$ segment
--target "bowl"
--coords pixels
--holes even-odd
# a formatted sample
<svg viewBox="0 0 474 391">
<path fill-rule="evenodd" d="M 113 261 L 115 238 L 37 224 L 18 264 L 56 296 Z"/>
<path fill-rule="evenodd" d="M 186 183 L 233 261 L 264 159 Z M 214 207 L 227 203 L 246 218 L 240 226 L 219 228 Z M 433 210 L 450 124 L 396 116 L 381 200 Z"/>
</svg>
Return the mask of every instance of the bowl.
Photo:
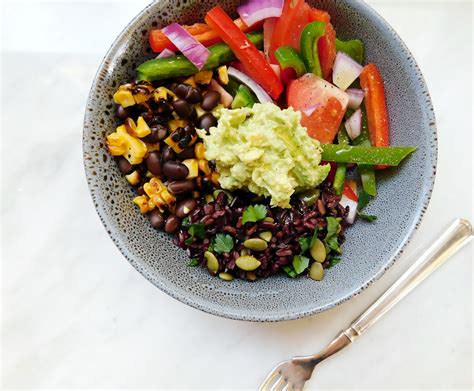
<svg viewBox="0 0 474 391">
<path fill-rule="evenodd" d="M 381 276 L 399 257 L 415 231 L 428 205 L 435 178 L 437 154 L 437 142 L 434 113 L 428 90 L 421 73 L 413 57 L 398 35 L 378 14 L 362 1 L 344 0 L 307 1 L 312 5 L 327 10 L 339 36 L 344 39 L 359 38 L 366 44 L 366 62 L 376 62 L 384 76 L 390 119 L 392 145 L 414 145 L 419 149 L 399 167 L 378 172 L 378 195 L 367 208 L 367 212 L 378 216 L 377 222 L 368 223 L 359 221 L 346 232 L 342 261 L 336 266 L 328 270 L 323 281 L 317 282 L 305 277 L 291 279 L 283 275 L 262 280 L 253 283 L 239 280 L 228 282 L 210 276 L 206 269 L 187 267 L 188 260 L 184 251 L 174 246 L 167 235 L 152 228 L 147 220 L 131 202 L 135 194 L 105 149 L 105 137 L 116 128 L 112 95 L 119 85 L 134 79 L 136 67 L 142 62 L 155 56 L 148 47 L 147 38 L 150 29 L 162 27 L 174 21 L 185 24 L 202 21 L 207 10 L 218 4 L 234 15 L 239 1 L 160 0 L 151 4 L 136 16 L 114 42 L 99 68 L 92 85 L 85 112 L 83 139 L 83 151 L 86 176 L 93 202 L 103 224 L 114 243 L 133 267 L 158 288 L 184 303 L 209 313 L 233 319 L 253 321 L 279 321 L 299 318 L 327 310 L 353 297 Z"/>
</svg>

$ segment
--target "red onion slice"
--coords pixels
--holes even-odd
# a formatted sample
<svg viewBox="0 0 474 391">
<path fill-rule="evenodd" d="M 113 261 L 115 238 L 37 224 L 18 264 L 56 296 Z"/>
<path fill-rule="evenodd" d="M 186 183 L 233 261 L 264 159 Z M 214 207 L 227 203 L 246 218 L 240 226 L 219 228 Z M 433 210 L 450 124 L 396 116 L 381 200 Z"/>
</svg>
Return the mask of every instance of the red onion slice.
<svg viewBox="0 0 474 391">
<path fill-rule="evenodd" d="M 201 70 L 207 61 L 210 54 L 209 50 L 199 42 L 188 32 L 181 26 L 177 23 L 173 23 L 161 30 L 167 37 L 183 54 L 186 57 L 200 70 Z"/>
<path fill-rule="evenodd" d="M 272 98 L 269 95 L 262 87 L 248 76 L 240 71 L 233 67 L 228 67 L 228 74 L 244 84 L 254 92 L 258 99 L 260 103 L 273 102 Z"/>
<path fill-rule="evenodd" d="M 277 75 L 280 80 L 281 80 L 281 69 L 279 65 L 274 64 L 270 64 L 270 66 L 274 71 L 276 75 Z"/>
<path fill-rule="evenodd" d="M 280 17 L 282 13 L 284 0 L 248 0 L 247 2 L 239 6 L 237 10 L 242 20 L 249 26 L 251 26 L 256 23 L 267 18 Z"/>
<path fill-rule="evenodd" d="M 308 107 L 301 110 L 307 117 L 310 117 L 314 112 L 318 108 L 322 105 L 321 104 L 317 104 Z"/>
<path fill-rule="evenodd" d="M 361 133 L 362 123 L 362 113 L 360 108 L 354 112 L 351 116 L 345 123 L 345 127 L 349 137 L 353 140 L 358 137 Z"/>
<path fill-rule="evenodd" d="M 359 76 L 362 71 L 363 67 L 358 63 L 344 53 L 338 52 L 334 63 L 333 72 L 333 83 L 342 90 L 346 90 Z"/>
<path fill-rule="evenodd" d="M 347 93 L 349 97 L 348 108 L 355 110 L 359 108 L 365 96 L 364 91 L 360 89 L 353 89 L 351 88 L 346 90 L 346 94 Z"/>
<path fill-rule="evenodd" d="M 169 49 L 165 48 L 156 58 L 158 59 L 160 58 L 164 58 L 168 57 L 176 55 L 175 54 L 175 52 Z"/>
<path fill-rule="evenodd" d="M 357 214 L 357 210 L 358 202 L 355 201 L 349 198 L 345 195 L 343 194 L 341 198 L 340 203 L 343 207 L 349 207 L 349 211 L 347 216 L 345 220 L 349 224 L 353 224 L 355 220 Z"/>
</svg>

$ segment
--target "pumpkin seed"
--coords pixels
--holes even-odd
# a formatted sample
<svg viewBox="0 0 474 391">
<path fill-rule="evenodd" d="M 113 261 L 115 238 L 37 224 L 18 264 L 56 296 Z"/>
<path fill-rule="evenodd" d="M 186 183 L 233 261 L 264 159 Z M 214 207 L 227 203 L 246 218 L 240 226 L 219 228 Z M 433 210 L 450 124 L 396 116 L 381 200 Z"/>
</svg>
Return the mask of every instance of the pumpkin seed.
<svg viewBox="0 0 474 391">
<path fill-rule="evenodd" d="M 226 272 L 222 272 L 220 273 L 219 274 L 219 278 L 220 278 L 225 281 L 232 281 L 234 278 L 232 274 Z"/>
<path fill-rule="evenodd" d="M 265 231 L 260 233 L 259 232 L 259 237 L 269 243 L 272 238 L 272 233 L 269 231 Z"/>
<path fill-rule="evenodd" d="M 247 248 L 256 251 L 264 251 L 268 246 L 267 242 L 265 240 L 257 238 L 250 238 L 252 239 L 248 239 L 242 244 Z"/>
<path fill-rule="evenodd" d="M 324 270 L 321 264 L 322 263 L 314 262 L 311 266 L 309 272 L 309 277 L 314 280 L 321 281 L 324 277 Z"/>
<path fill-rule="evenodd" d="M 255 273 L 251 271 L 246 273 L 246 276 L 248 280 L 252 281 L 252 282 L 257 280 L 257 277 Z"/>
<path fill-rule="evenodd" d="M 258 268 L 261 264 L 262 263 L 255 258 L 255 257 L 248 255 L 246 256 L 242 256 L 236 259 L 236 264 L 241 270 L 248 271 L 252 271 Z"/>
<path fill-rule="evenodd" d="M 300 199 L 304 201 L 308 206 L 312 206 L 315 205 L 320 196 L 320 190 L 318 189 L 312 189 L 299 194 Z"/>
<path fill-rule="evenodd" d="M 271 217 L 265 217 L 263 221 L 267 222 L 274 223 L 274 219 Z"/>
<path fill-rule="evenodd" d="M 241 250 L 240 253 L 241 256 L 246 256 L 250 254 L 250 251 L 247 249 L 245 248 Z"/>
<path fill-rule="evenodd" d="M 315 261 L 319 263 L 323 263 L 325 261 L 326 257 L 326 249 L 324 243 L 319 239 L 315 239 L 314 243 L 313 244 L 310 249 L 310 253 L 312 257 Z"/>
<path fill-rule="evenodd" d="M 215 275 L 217 272 L 219 268 L 219 263 L 217 259 L 214 254 L 208 251 L 207 250 L 204 254 L 204 256 L 207 262 L 206 264 L 207 268 L 211 274 Z"/>
</svg>

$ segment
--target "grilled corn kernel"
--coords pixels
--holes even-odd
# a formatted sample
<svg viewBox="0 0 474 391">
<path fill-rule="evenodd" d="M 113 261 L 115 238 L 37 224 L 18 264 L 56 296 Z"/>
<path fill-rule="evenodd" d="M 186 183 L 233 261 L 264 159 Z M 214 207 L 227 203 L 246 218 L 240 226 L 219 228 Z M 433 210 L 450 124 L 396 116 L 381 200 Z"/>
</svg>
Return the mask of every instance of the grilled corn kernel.
<svg viewBox="0 0 474 391">
<path fill-rule="evenodd" d="M 200 104 L 197 104 L 193 107 L 195 107 L 196 113 L 196 117 L 199 118 L 205 114 L 208 113 L 203 109 L 202 108 Z"/>
<path fill-rule="evenodd" d="M 133 95 L 131 91 L 126 89 L 119 89 L 113 96 L 113 98 L 114 102 L 124 107 L 127 107 L 135 105 L 135 101 Z"/>
<path fill-rule="evenodd" d="M 178 119 L 173 119 L 175 120 L 170 120 L 168 123 L 169 128 L 171 133 L 175 131 L 177 129 L 181 127 L 185 128 L 184 127 L 189 123 L 187 121 Z"/>
<path fill-rule="evenodd" d="M 151 131 L 148 125 L 144 119 L 140 116 L 137 121 L 136 130 L 135 129 L 136 135 L 140 138 L 142 138 L 148 136 L 151 132 Z"/>
<path fill-rule="evenodd" d="M 177 96 L 172 91 L 165 87 L 158 87 L 158 88 L 154 90 L 153 95 L 154 100 L 157 102 L 162 99 L 167 100 L 170 95 L 173 99 L 177 99 Z"/>
<path fill-rule="evenodd" d="M 154 90 L 152 84 L 146 81 L 142 81 L 132 87 L 132 93 L 136 104 L 140 104 L 145 102 L 149 100 L 150 96 L 151 97 Z"/>
<path fill-rule="evenodd" d="M 219 80 L 223 85 L 227 85 L 229 82 L 229 78 L 227 70 L 227 68 L 224 64 L 224 66 L 220 66 L 218 69 L 218 76 Z"/>
<path fill-rule="evenodd" d="M 206 175 L 207 175 L 211 174 L 211 170 L 210 170 L 208 161 L 204 159 L 200 159 L 198 162 L 198 166 L 200 171 L 201 171 Z"/>
<path fill-rule="evenodd" d="M 181 162 L 188 168 L 189 172 L 188 177 L 187 175 L 186 179 L 193 179 L 197 177 L 198 175 L 198 160 L 196 159 L 187 159 Z"/>
<path fill-rule="evenodd" d="M 214 185 L 215 186 L 219 186 L 219 182 L 220 174 L 217 172 L 213 172 L 211 175 L 211 181 Z"/>
<path fill-rule="evenodd" d="M 133 199 L 133 203 L 135 203 L 139 208 L 141 213 L 144 214 L 152 210 L 150 207 L 149 200 L 149 198 L 145 195 L 141 195 L 143 196 L 138 196 Z"/>
<path fill-rule="evenodd" d="M 108 136 L 107 137 L 107 144 L 109 152 L 114 156 L 123 155 L 132 165 L 139 164 L 143 161 L 143 159 L 147 152 L 147 148 L 145 143 L 139 139 L 134 137 L 127 132 L 125 124 L 117 127 L 116 132 Z"/>
<path fill-rule="evenodd" d="M 166 144 L 172 148 L 176 153 L 181 153 L 184 149 L 180 147 L 179 147 L 178 143 L 173 140 L 172 139 L 171 135 L 164 140 Z"/>
<path fill-rule="evenodd" d="M 193 76 L 190 77 L 184 81 L 183 80 L 183 84 L 187 84 L 193 87 L 196 87 L 196 84 Z"/>
<path fill-rule="evenodd" d="M 212 80 L 213 72 L 211 71 L 203 70 L 194 75 L 194 81 L 199 84 L 207 85 L 210 84 L 211 80 Z"/>
<path fill-rule="evenodd" d="M 161 182 L 160 178 L 152 177 L 149 182 L 144 184 L 143 188 L 146 194 L 157 208 L 162 212 L 165 208 L 169 208 L 173 206 L 176 200 L 174 196 L 169 193 L 165 185 Z"/>
<path fill-rule="evenodd" d="M 147 152 L 149 153 L 155 151 L 159 151 L 160 149 L 160 143 L 152 144 L 146 143 L 147 148 Z"/>
<path fill-rule="evenodd" d="M 196 158 L 200 160 L 203 159 L 205 159 L 205 148 L 203 143 L 201 142 L 195 144 L 195 148 L 194 149 Z"/>
<path fill-rule="evenodd" d="M 130 184 L 130 185 L 135 186 L 137 186 L 140 182 L 141 176 L 139 171 L 137 170 L 136 170 L 131 173 L 125 176 L 125 177 Z"/>
</svg>

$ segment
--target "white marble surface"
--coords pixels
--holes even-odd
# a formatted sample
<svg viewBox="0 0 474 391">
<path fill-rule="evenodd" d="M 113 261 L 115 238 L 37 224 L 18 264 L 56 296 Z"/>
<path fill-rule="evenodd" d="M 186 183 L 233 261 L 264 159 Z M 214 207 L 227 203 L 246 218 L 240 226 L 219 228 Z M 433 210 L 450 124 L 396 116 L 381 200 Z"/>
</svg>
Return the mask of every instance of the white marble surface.
<svg viewBox="0 0 474 391">
<path fill-rule="evenodd" d="M 437 115 L 439 134 L 439 168 L 433 199 L 419 231 L 400 261 L 367 291 L 339 307 L 309 319 L 273 324 L 254 324 L 221 319 L 187 307 L 152 286 L 125 261 L 109 239 L 92 207 L 82 168 L 81 143 L 83 109 L 93 75 L 109 44 L 133 15 L 148 2 L 144 0 L 119 2 L 35 1 L 8 2 L 3 4 L 2 33 L 2 201 L 2 388 L 55 389 L 91 388 L 100 389 L 255 389 L 268 370 L 277 362 L 295 354 L 311 353 L 324 345 L 406 269 L 415 253 L 431 242 L 455 216 L 472 217 L 472 2 L 369 1 L 401 35 L 417 58 L 430 87 Z M 322 365 L 309 385 L 309 389 L 472 389 L 472 248 L 470 244 L 351 347 Z"/>
</svg>

